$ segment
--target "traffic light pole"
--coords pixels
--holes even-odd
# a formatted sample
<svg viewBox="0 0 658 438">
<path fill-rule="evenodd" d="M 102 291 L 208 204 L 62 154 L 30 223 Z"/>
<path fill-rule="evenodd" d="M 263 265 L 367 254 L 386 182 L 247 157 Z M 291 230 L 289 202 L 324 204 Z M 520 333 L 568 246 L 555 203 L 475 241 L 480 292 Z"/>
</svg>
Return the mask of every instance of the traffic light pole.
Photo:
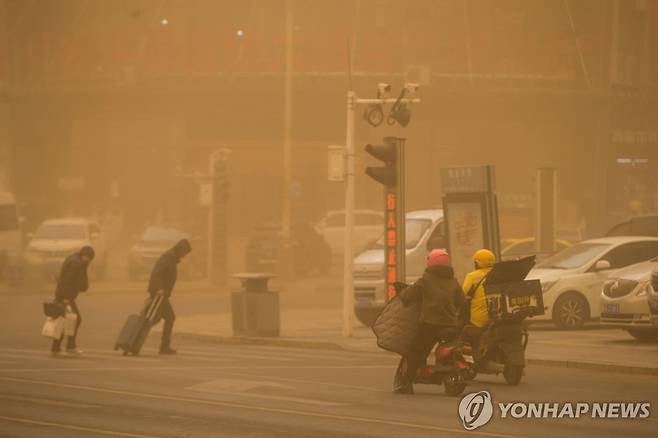
<svg viewBox="0 0 658 438">
<path fill-rule="evenodd" d="M 362 99 L 357 97 L 355 92 L 351 90 L 347 92 L 347 117 L 346 124 L 345 169 L 346 176 L 345 215 L 343 291 L 343 328 L 342 332 L 344 337 L 351 337 L 353 332 L 353 309 L 354 305 L 353 288 L 353 247 L 355 196 L 354 182 L 355 172 L 355 112 L 357 104 L 393 104 L 397 102 L 404 103 L 420 103 L 420 98 L 404 98 L 400 99 L 390 98 L 378 98 Z"/>
</svg>

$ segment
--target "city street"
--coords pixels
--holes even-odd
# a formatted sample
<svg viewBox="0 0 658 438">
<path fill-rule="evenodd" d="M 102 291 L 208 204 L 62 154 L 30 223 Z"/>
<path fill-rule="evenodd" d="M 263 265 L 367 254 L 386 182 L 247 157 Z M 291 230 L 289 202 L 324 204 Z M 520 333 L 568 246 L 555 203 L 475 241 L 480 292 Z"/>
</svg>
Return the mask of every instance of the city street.
<svg viewBox="0 0 658 438">
<path fill-rule="evenodd" d="M 143 300 L 143 294 L 106 293 L 83 296 L 79 301 L 85 320 L 79 341 L 86 354 L 79 358 L 49 358 L 47 339 L 38 336 L 43 318 L 37 305 L 47 297 L 35 294 L 20 295 L 0 294 L 3 309 L 15 309 L 4 319 L 0 342 L 0 437 L 79 437 L 98 436 L 155 437 L 276 436 L 450 436 L 470 434 L 477 436 L 620 436 L 655 436 L 658 420 L 655 415 L 643 420 L 596 420 L 588 419 L 534 420 L 499 419 L 496 414 L 489 425 L 472 432 L 465 431 L 457 414 L 458 398 L 445 397 L 442 387 L 416 386 L 416 396 L 398 396 L 390 393 L 392 376 L 397 359 L 393 354 L 282 348 L 267 346 L 231 346 L 177 339 L 178 356 L 166 357 L 156 355 L 158 333 L 153 333 L 140 357 L 123 357 L 111 347 L 123 317 Z M 521 401 L 569 402 L 650 401 L 654 407 L 658 401 L 658 379 L 654 376 L 598 372 L 555 367 L 531 366 L 520 387 L 508 387 L 501 377 L 483 376 L 465 392 L 486 389 L 491 392 L 495 403 Z M 174 299 L 179 317 L 209 312 L 212 307 L 226 312 L 226 294 L 180 292 Z"/>
</svg>

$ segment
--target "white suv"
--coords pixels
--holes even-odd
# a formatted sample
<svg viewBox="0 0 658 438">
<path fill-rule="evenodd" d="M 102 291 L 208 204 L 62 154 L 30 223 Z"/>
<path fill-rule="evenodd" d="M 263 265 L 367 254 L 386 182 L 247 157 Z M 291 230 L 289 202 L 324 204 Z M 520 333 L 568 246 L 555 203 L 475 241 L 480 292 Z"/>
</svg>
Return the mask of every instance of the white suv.
<svg viewBox="0 0 658 438">
<path fill-rule="evenodd" d="M 39 268 L 47 278 L 54 279 L 59 273 L 62 263 L 66 257 L 77 251 L 84 246 L 91 246 L 95 252 L 95 259 L 91 266 L 91 274 L 99 278 L 105 274 L 107 258 L 107 248 L 105 238 L 97 222 L 86 218 L 60 218 L 45 220 L 32 236 L 30 242 L 25 251 L 25 261 L 28 265 Z"/>
</svg>

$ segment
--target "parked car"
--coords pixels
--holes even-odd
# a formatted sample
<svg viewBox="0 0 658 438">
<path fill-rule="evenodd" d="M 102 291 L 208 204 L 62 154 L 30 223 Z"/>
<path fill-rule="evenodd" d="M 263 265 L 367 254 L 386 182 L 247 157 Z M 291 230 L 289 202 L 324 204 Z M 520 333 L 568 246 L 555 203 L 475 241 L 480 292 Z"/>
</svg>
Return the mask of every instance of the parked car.
<svg viewBox="0 0 658 438">
<path fill-rule="evenodd" d="M 21 221 L 18 214 L 16 202 L 13 194 L 6 192 L 0 192 L 0 280 L 7 278 L 9 279 L 13 278 L 13 274 L 21 264 L 22 260 L 22 242 Z"/>
<path fill-rule="evenodd" d="M 544 305 L 546 310 L 545 314 L 535 319 L 550 319 L 558 328 L 571 329 L 581 328 L 587 319 L 600 317 L 600 295 L 603 285 L 608 278 L 615 275 L 618 270 L 634 264 L 649 260 L 658 256 L 658 238 L 646 237 L 628 237 L 609 237 L 584 241 L 563 250 L 540 263 L 528 274 L 528 279 L 539 279 L 542 284 Z"/>
<path fill-rule="evenodd" d="M 188 278 L 205 276 L 207 269 L 206 250 L 204 244 L 196 245 L 200 240 L 192 237 L 187 233 L 176 228 L 165 226 L 147 226 L 143 232 L 137 236 L 136 241 L 130 249 L 128 257 L 128 275 L 131 280 L 138 280 L 150 274 L 153 266 L 162 253 L 170 249 L 180 240 L 185 238 L 192 242 L 193 252 L 182 260 L 179 269 L 181 275 Z"/>
<path fill-rule="evenodd" d="M 299 223 L 293 225 L 291 229 L 291 249 L 294 262 L 295 275 L 302 277 L 315 273 L 328 274 L 332 266 L 332 256 L 330 248 L 321 235 L 308 223 Z M 245 261 L 247 270 L 251 272 L 277 272 L 278 264 L 283 241 L 281 225 L 275 224 L 264 224 L 253 229 L 249 237 L 247 244 Z"/>
<path fill-rule="evenodd" d="M 27 265 L 38 270 L 47 279 L 55 279 L 65 258 L 82 247 L 88 245 L 94 248 L 96 255 L 95 259 L 90 266 L 90 274 L 96 278 L 102 278 L 106 272 L 107 262 L 107 247 L 105 238 L 97 222 L 91 219 L 83 218 L 59 218 L 44 220 L 33 235 L 29 235 L 30 241 L 25 251 L 24 257 Z"/>
<path fill-rule="evenodd" d="M 620 236 L 647 236 L 658 237 L 658 214 L 651 214 L 647 215 L 637 216 L 621 222 L 612 227 L 606 234 L 607 237 Z"/>
<path fill-rule="evenodd" d="M 649 299 L 650 294 L 655 292 L 652 288 L 652 274 L 658 267 L 658 258 L 649 261 L 633 265 L 619 271 L 604 284 L 600 297 L 601 317 L 600 322 L 605 325 L 622 328 L 635 338 L 642 340 L 650 340 L 658 337 L 658 319 L 653 323 Z M 656 284 L 656 290 L 658 290 L 658 275 L 654 277 Z"/>
<path fill-rule="evenodd" d="M 384 228 L 384 216 L 382 212 L 369 210 L 356 210 L 354 214 L 354 219 L 353 248 L 354 254 L 358 254 L 380 237 Z M 317 233 L 322 236 L 334 255 L 342 255 L 344 246 L 345 220 L 345 211 L 331 211 L 326 214 L 314 227 Z"/>
<path fill-rule="evenodd" d="M 380 232 L 380 238 L 370 247 L 357 256 L 354 260 L 353 271 L 355 304 L 354 309 L 357 320 L 370 327 L 387 302 L 384 279 L 385 261 L 383 232 Z M 426 257 L 429 250 L 437 248 L 447 247 L 442 209 L 407 212 L 406 217 L 405 235 L 406 241 L 406 282 L 413 282 L 421 276 L 426 266 Z"/>
<path fill-rule="evenodd" d="M 536 248 L 535 243 L 535 238 L 524 238 L 522 239 L 508 239 L 501 241 L 501 256 L 503 260 L 515 259 L 533 255 L 538 255 L 537 259 L 541 260 L 553 254 L 537 254 Z M 567 241 L 558 239 L 555 242 L 555 253 L 556 253 L 573 245 Z"/>
</svg>

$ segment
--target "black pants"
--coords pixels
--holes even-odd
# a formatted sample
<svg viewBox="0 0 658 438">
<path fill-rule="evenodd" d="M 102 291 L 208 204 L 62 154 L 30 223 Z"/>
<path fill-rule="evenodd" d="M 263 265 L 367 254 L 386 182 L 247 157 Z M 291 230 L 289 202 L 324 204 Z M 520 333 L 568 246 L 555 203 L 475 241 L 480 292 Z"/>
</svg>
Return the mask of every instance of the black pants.
<svg viewBox="0 0 658 438">
<path fill-rule="evenodd" d="M 166 348 L 170 346 L 174 323 L 176 318 L 175 313 L 168 297 L 165 297 L 162 303 L 160 308 L 158 321 L 159 323 L 159 319 L 164 319 L 164 324 L 163 331 L 161 341 L 161 348 Z"/>
<path fill-rule="evenodd" d="M 456 335 L 456 329 L 453 327 L 440 326 L 426 323 L 422 323 L 416 338 L 410 352 L 406 358 L 407 364 L 407 369 L 405 379 L 407 383 L 413 383 L 416 377 L 418 368 L 425 364 L 427 357 L 436 343 L 440 341 L 450 341 L 454 339 Z"/>
<path fill-rule="evenodd" d="M 77 314 L 77 319 L 75 331 L 73 336 L 68 336 L 67 343 L 67 349 L 76 349 L 76 340 L 80 325 L 82 321 L 82 317 L 78 307 L 75 301 L 71 300 L 69 304 L 73 312 Z M 65 335 L 64 334 L 58 339 L 54 339 L 52 343 L 51 350 L 53 352 L 57 352 L 61 351 L 61 346 L 63 339 Z"/>
</svg>

